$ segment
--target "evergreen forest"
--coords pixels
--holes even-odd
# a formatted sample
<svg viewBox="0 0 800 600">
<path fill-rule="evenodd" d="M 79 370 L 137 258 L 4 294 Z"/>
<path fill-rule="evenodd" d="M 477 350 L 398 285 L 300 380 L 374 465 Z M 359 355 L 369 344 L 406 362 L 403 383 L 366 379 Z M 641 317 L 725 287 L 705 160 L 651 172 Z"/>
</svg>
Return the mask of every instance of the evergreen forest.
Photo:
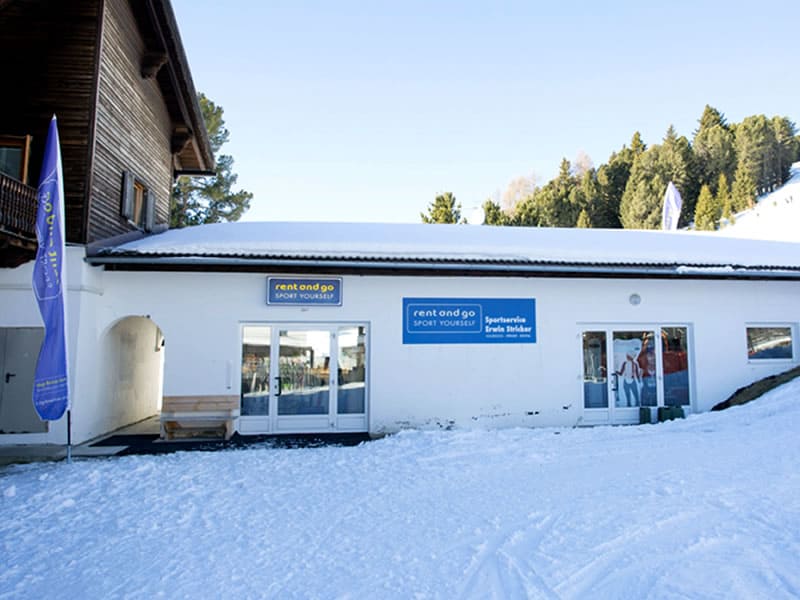
<svg viewBox="0 0 800 600">
<path fill-rule="evenodd" d="M 606 162 L 595 168 L 586 156 L 580 156 L 573 164 L 563 158 L 557 177 L 540 186 L 529 180 L 513 182 L 503 199 L 487 199 L 483 205 L 486 225 L 656 229 L 661 227 L 662 204 L 667 184 L 672 181 L 682 196 L 683 204 L 679 226 L 684 227 L 692 224 L 698 229 L 716 229 L 722 217 L 726 218 L 753 205 L 756 197 L 779 187 L 788 179 L 792 163 L 800 159 L 800 141 L 795 124 L 788 117 L 757 115 L 746 117 L 739 123 L 729 123 L 720 111 L 707 104 L 690 141 L 670 126 L 660 144 L 646 145 L 637 131 L 628 143 L 612 154 Z M 422 218 L 423 222 L 464 222 L 454 196 L 449 192 L 437 197 Z"/>
</svg>

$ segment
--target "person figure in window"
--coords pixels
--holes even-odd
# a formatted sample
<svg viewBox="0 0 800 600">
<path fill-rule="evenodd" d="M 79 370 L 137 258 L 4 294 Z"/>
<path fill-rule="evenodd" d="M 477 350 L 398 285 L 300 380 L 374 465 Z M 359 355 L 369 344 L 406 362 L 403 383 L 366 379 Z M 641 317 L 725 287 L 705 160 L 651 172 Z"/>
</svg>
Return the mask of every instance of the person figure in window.
<svg viewBox="0 0 800 600">
<path fill-rule="evenodd" d="M 635 407 L 639 405 L 639 391 L 641 380 L 641 370 L 639 365 L 630 352 L 626 352 L 626 358 L 616 375 L 622 376 L 622 383 L 625 394 L 628 407 Z"/>
<path fill-rule="evenodd" d="M 653 407 L 657 406 L 656 373 L 655 340 L 651 334 L 647 334 L 642 353 L 639 354 L 638 360 L 641 371 L 641 379 L 642 383 L 640 393 L 641 406 L 648 406 Z M 665 340 L 662 344 L 662 348 L 666 346 Z"/>
</svg>

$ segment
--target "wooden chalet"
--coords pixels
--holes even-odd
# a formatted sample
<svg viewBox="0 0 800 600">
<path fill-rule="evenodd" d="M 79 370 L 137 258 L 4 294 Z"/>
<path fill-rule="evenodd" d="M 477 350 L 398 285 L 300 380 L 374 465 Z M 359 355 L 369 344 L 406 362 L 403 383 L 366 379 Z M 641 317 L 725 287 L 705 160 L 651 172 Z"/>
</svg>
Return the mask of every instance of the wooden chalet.
<svg viewBox="0 0 800 600">
<path fill-rule="evenodd" d="M 35 220 L 37 186 L 48 125 L 53 114 L 57 115 L 63 163 L 67 243 L 83 245 L 130 232 L 159 230 L 168 226 L 171 188 L 174 178 L 182 174 L 208 174 L 213 168 L 213 157 L 173 12 L 169 0 L 0 0 L 0 55 L 3 61 L 0 101 L 0 267 L 15 267 L 34 258 L 36 247 Z"/>
</svg>

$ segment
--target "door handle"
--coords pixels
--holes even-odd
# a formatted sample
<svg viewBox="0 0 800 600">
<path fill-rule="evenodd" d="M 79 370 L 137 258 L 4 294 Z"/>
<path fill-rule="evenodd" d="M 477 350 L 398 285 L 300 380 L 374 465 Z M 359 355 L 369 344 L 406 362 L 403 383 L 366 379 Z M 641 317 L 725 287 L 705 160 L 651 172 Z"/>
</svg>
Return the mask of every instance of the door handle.
<svg viewBox="0 0 800 600">
<path fill-rule="evenodd" d="M 279 376 L 278 377 L 274 377 L 277 383 L 277 390 L 275 396 L 279 398 L 282 394 L 282 378 L 283 377 Z"/>
<path fill-rule="evenodd" d="M 618 390 L 618 377 L 619 377 L 617 373 L 613 373 L 612 376 L 612 384 L 611 388 L 613 392 Z"/>
<path fill-rule="evenodd" d="M 9 383 L 11 378 L 16 376 L 16 373 L 12 373 L 8 372 L 5 375 L 5 383 Z"/>
</svg>

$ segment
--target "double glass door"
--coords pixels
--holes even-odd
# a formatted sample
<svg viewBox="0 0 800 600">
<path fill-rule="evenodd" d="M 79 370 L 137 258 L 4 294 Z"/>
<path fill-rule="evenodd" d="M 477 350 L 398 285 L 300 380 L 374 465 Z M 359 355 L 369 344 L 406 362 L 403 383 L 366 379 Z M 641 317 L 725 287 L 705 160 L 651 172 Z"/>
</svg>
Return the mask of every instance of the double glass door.
<svg viewBox="0 0 800 600">
<path fill-rule="evenodd" d="M 242 326 L 241 412 L 239 431 L 243 433 L 290 433 L 346 431 L 367 431 L 366 345 L 367 329 L 365 325 L 308 325 L 254 324 Z"/>
<path fill-rule="evenodd" d="M 608 328 L 604 327 L 587 327 L 582 332 L 584 421 L 588 424 L 599 423 L 639 423 L 639 407 L 679 406 L 690 407 L 689 353 L 688 328 L 684 326 L 653 326 Z"/>
</svg>

